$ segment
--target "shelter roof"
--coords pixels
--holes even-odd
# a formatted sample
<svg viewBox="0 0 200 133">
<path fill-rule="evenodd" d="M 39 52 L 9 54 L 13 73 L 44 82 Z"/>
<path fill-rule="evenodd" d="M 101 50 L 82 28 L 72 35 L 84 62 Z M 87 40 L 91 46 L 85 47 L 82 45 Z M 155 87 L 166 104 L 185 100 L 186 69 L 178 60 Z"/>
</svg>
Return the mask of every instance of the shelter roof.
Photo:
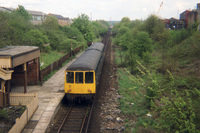
<svg viewBox="0 0 200 133">
<path fill-rule="evenodd" d="M 6 46 L 8 47 L 1 48 L 0 51 L 0 56 L 9 56 L 13 57 L 25 54 L 26 53 L 33 52 L 31 51 L 39 50 L 39 48 L 35 46 Z"/>
</svg>

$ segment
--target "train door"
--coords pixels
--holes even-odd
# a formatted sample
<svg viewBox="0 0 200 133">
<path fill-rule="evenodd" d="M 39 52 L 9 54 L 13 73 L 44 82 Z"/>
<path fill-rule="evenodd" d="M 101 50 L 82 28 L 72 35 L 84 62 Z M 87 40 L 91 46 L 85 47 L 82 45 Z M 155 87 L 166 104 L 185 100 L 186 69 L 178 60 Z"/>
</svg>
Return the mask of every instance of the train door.
<svg viewBox="0 0 200 133">
<path fill-rule="evenodd" d="M 84 72 L 75 72 L 75 92 L 73 93 L 80 94 L 84 93 Z"/>
<path fill-rule="evenodd" d="M 96 93 L 95 79 L 95 75 L 94 71 L 89 71 L 85 72 L 85 88 L 86 92 L 91 94 L 92 92 L 93 94 Z"/>
</svg>

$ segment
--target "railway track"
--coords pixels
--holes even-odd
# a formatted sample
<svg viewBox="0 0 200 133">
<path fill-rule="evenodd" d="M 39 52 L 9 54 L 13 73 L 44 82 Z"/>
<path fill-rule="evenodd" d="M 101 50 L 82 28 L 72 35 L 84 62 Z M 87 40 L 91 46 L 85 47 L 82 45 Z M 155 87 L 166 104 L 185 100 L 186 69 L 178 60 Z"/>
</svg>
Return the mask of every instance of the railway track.
<svg viewBox="0 0 200 133">
<path fill-rule="evenodd" d="M 89 101 L 86 102 L 77 104 L 63 104 L 61 108 L 60 108 L 58 112 L 49 126 L 47 130 L 47 133 L 86 133 L 89 125 L 90 116 L 91 116 L 92 107 L 93 102 Z"/>
</svg>

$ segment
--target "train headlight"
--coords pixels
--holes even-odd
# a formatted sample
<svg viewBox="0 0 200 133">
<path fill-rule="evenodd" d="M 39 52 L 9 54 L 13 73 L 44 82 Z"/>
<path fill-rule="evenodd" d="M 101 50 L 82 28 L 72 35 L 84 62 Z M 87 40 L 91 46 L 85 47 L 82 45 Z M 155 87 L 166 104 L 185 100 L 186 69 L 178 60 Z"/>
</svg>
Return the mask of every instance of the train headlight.
<svg viewBox="0 0 200 133">
<path fill-rule="evenodd" d="M 93 92 L 89 89 L 88 88 L 88 92 L 92 93 Z"/>
<path fill-rule="evenodd" d="M 71 90 L 70 88 L 67 92 L 69 92 L 67 93 L 71 92 Z"/>
</svg>

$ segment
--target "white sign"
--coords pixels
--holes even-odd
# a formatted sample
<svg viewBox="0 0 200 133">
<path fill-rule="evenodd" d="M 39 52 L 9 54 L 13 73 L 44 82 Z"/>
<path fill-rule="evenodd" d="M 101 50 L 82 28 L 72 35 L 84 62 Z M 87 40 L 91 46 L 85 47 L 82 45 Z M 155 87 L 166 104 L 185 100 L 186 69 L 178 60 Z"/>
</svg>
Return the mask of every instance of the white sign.
<svg viewBox="0 0 200 133">
<path fill-rule="evenodd" d="M 44 62 L 41 62 L 41 66 L 45 65 L 44 64 Z"/>
</svg>

